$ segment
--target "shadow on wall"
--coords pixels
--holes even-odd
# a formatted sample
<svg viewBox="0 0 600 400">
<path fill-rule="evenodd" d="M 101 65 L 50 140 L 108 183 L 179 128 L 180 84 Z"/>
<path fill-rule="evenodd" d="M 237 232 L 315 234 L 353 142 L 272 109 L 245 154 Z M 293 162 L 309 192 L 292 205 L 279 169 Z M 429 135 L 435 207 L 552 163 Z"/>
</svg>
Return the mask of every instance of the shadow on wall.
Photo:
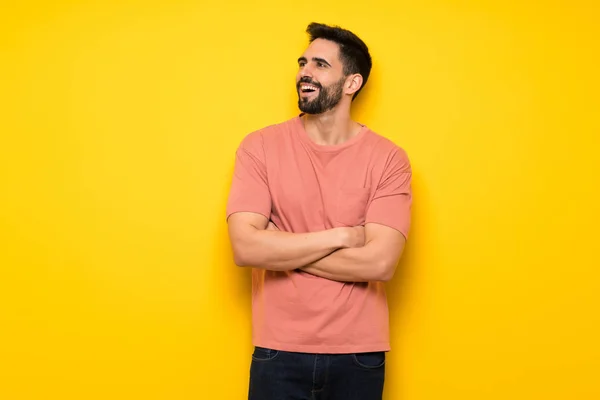
<svg viewBox="0 0 600 400">
<path fill-rule="evenodd" d="M 427 268 L 424 252 L 417 249 L 426 249 L 430 251 L 431 247 L 429 243 L 423 243 L 423 239 L 430 237 L 420 229 L 424 226 L 432 226 L 422 218 L 429 218 L 431 209 L 424 184 L 413 164 L 413 179 L 412 183 L 413 199 L 411 227 L 405 249 L 392 280 L 386 283 L 386 291 L 389 309 L 391 350 L 389 368 L 386 369 L 386 375 L 393 376 L 393 379 L 386 379 L 386 393 L 400 393 L 405 386 L 405 382 L 400 381 L 400 377 L 405 376 L 401 370 L 412 366 L 402 365 L 400 361 L 407 352 L 402 346 L 407 343 L 404 339 L 407 334 L 407 326 L 414 326 L 413 315 L 423 312 L 423 307 L 417 303 L 412 293 L 427 293 L 426 286 L 422 281 L 424 275 L 423 270 Z M 411 349 L 411 353 L 415 353 L 415 349 Z"/>
<path fill-rule="evenodd" d="M 427 204 L 426 192 L 421 180 L 415 170 L 413 164 L 413 178 L 412 183 L 413 197 L 413 201 L 411 213 L 411 227 L 404 251 L 400 260 L 397 266 L 395 274 L 392 280 L 386 284 L 386 287 L 391 316 L 402 318 L 406 314 L 401 311 L 406 305 L 410 288 L 411 281 L 416 278 L 416 266 L 423 264 L 419 254 L 416 249 L 422 249 L 424 244 L 420 243 L 422 236 L 420 229 L 423 224 L 419 217 L 428 214 L 424 209 L 428 209 Z"/>
</svg>

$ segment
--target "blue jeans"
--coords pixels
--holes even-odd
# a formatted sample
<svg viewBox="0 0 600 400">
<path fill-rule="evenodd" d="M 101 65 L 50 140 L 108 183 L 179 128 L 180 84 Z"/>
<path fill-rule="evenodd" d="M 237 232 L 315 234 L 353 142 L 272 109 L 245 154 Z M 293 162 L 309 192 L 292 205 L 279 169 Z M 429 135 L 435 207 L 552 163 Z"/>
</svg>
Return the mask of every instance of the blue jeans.
<svg viewBox="0 0 600 400">
<path fill-rule="evenodd" d="M 255 347 L 250 368 L 249 400 L 381 400 L 384 385 L 385 367 L 385 352 L 380 352 L 345 354 L 315 354 L 288 352 L 259 347 Z"/>
</svg>

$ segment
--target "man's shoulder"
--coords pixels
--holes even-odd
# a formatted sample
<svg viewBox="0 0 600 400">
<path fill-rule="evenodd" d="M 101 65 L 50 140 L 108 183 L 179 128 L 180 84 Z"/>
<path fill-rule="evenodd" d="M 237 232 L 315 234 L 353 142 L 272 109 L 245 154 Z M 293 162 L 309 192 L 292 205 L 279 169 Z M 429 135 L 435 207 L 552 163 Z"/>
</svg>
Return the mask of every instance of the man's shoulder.
<svg viewBox="0 0 600 400">
<path fill-rule="evenodd" d="M 295 125 L 297 117 L 292 118 L 271 124 L 252 131 L 245 136 L 242 140 L 242 146 L 255 146 L 258 142 L 263 146 L 265 142 L 269 142 L 275 140 L 279 140 L 287 134 L 292 132 Z"/>
<path fill-rule="evenodd" d="M 374 155 L 377 157 L 391 157 L 403 160 L 408 163 L 409 159 L 407 151 L 400 145 L 389 138 L 379 133 L 369 129 L 370 133 L 371 140 L 373 144 L 374 148 Z"/>
</svg>

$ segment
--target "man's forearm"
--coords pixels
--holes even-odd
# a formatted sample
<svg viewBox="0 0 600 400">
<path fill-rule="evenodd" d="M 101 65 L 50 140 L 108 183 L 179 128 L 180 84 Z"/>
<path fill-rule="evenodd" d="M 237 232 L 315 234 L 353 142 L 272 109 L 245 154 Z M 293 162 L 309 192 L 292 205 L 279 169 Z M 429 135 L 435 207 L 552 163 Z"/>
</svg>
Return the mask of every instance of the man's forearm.
<svg viewBox="0 0 600 400">
<path fill-rule="evenodd" d="M 403 252 L 406 241 L 404 234 L 397 230 L 377 223 L 370 223 L 365 225 L 365 246 L 340 249 L 321 259 L 302 268 L 305 272 L 325 278 L 338 281 L 347 282 L 389 281 L 393 276 L 399 260 Z"/>
<path fill-rule="evenodd" d="M 336 250 L 344 247 L 345 241 L 344 232 L 338 229 L 332 229 L 307 233 L 292 233 L 275 230 L 264 230 L 256 229 L 238 241 L 234 254 L 236 264 L 240 266 L 249 266 L 281 271 L 297 269 L 324 257 Z"/>
<path fill-rule="evenodd" d="M 361 247 L 341 249 L 330 254 L 302 268 L 303 271 L 328 279 L 346 282 L 357 282 L 380 281 L 388 280 L 387 268 L 384 264 L 384 260 L 378 258 L 368 246 Z"/>
</svg>

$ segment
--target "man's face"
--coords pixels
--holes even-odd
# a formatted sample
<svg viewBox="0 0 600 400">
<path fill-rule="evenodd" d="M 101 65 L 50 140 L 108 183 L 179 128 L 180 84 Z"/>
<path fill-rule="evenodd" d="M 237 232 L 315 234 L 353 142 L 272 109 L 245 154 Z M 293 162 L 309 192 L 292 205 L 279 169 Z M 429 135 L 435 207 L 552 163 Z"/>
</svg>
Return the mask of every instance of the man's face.
<svg viewBox="0 0 600 400">
<path fill-rule="evenodd" d="M 296 86 L 299 98 L 298 104 L 301 111 L 308 114 L 320 114 L 333 108 L 339 103 L 342 98 L 346 78 L 343 73 L 343 66 L 339 58 L 339 46 L 334 42 L 322 39 L 316 39 L 310 45 L 298 61 L 299 65 L 299 70 L 296 79 Z"/>
</svg>

